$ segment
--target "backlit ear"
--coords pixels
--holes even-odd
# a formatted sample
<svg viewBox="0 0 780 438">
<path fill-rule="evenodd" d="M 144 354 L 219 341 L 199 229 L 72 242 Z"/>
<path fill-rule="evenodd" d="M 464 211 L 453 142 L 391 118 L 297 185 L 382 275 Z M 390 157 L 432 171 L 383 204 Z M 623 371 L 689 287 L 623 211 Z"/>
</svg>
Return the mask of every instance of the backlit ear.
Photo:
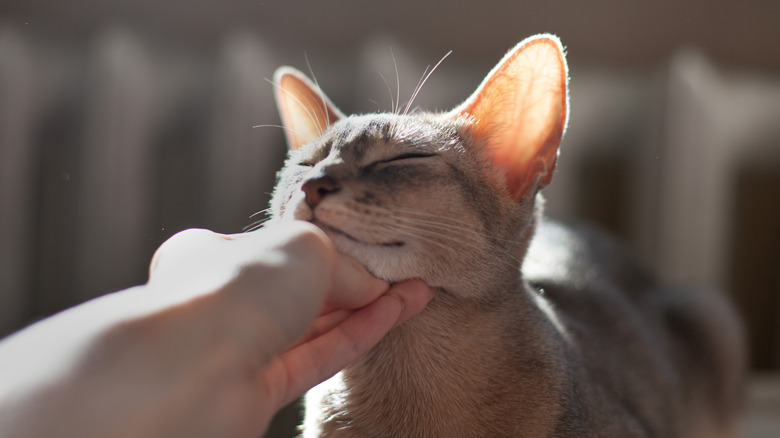
<svg viewBox="0 0 780 438">
<path fill-rule="evenodd" d="M 568 98 L 567 94 L 568 76 L 564 52 L 558 37 L 550 35 L 537 35 L 521 42 L 505 56 L 489 74 L 473 95 L 453 111 L 452 115 L 472 117 L 477 136 L 484 138 L 490 150 L 489 154 L 494 164 L 505 171 L 508 189 L 515 200 L 519 200 L 549 183 L 555 166 L 559 146 L 567 124 L 568 112 Z"/>
<path fill-rule="evenodd" d="M 344 116 L 323 93 L 320 88 L 299 71 L 290 67 L 281 67 L 274 74 L 275 96 L 288 144 L 289 149 L 297 149 L 322 134 L 327 127 Z"/>
</svg>

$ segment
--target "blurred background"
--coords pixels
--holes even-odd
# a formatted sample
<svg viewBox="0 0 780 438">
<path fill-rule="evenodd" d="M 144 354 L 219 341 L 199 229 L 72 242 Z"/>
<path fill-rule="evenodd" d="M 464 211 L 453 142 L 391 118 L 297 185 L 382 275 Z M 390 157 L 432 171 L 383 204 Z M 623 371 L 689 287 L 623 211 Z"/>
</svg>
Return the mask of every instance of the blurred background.
<svg viewBox="0 0 780 438">
<path fill-rule="evenodd" d="M 397 88 L 394 61 L 398 69 L 401 101 L 406 102 L 424 69 L 453 49 L 422 90 L 414 104 L 425 109 L 448 109 L 466 98 L 509 47 L 538 32 L 556 33 L 568 48 L 571 78 L 571 123 L 563 143 L 556 177 L 546 191 L 549 216 L 595 222 L 620 236 L 665 282 L 701 285 L 728 290 L 747 323 L 752 370 L 747 437 L 780 436 L 780 320 L 780 2 L 767 0 L 622 2 L 605 0 L 528 2 L 489 0 L 469 2 L 406 0 L 374 2 L 355 0 L 311 1 L 296 0 L 236 1 L 3 0 L 0 4 L 0 336 L 67 307 L 105 293 L 144 282 L 149 259 L 159 243 L 183 228 L 204 227 L 227 233 L 238 232 L 258 218 L 250 215 L 264 209 L 286 150 L 281 129 L 265 126 L 279 124 L 269 81 L 278 65 L 289 64 L 308 72 L 307 59 L 326 93 L 345 113 L 389 110 Z M 292 436 L 296 408 L 289 408 L 268 436 Z"/>
</svg>

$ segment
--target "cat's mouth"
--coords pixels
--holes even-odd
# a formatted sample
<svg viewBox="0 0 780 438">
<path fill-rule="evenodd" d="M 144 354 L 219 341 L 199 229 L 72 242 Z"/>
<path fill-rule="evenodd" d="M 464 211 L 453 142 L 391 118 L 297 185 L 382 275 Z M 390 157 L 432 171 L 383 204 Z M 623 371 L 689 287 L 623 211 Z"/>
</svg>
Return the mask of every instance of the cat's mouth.
<svg viewBox="0 0 780 438">
<path fill-rule="evenodd" d="M 329 225 L 319 220 L 315 219 L 311 222 L 324 230 L 344 237 L 354 242 L 355 242 L 367 245 L 376 245 L 386 247 L 401 247 L 405 245 L 405 242 L 401 241 L 377 242 L 367 242 L 357 238 L 354 236 L 338 228 Z"/>
</svg>

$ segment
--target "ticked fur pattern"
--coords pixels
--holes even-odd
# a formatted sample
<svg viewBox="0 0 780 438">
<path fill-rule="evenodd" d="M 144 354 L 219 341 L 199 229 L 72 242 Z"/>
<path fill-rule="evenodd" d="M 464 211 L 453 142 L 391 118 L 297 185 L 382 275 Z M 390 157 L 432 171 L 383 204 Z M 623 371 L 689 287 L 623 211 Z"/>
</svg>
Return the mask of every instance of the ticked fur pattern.
<svg viewBox="0 0 780 438">
<path fill-rule="evenodd" d="M 539 35 L 521 42 L 496 66 L 476 92 L 461 105 L 448 113 L 399 112 L 345 117 L 314 83 L 293 68 L 281 68 L 275 78 L 277 100 L 291 151 L 272 198 L 272 221 L 305 220 L 320 226 L 332 239 L 338 250 L 360 260 L 373 275 L 394 282 L 418 277 L 439 291 L 423 312 L 389 333 L 373 350 L 307 394 L 303 437 L 730 437 L 736 435 L 744 354 L 739 321 L 723 296 L 711 290 L 672 290 L 658 285 L 612 239 L 588 228 L 564 226 L 541 219 L 541 190 L 551 179 L 568 118 L 568 72 L 561 43 L 552 35 Z"/>
</svg>

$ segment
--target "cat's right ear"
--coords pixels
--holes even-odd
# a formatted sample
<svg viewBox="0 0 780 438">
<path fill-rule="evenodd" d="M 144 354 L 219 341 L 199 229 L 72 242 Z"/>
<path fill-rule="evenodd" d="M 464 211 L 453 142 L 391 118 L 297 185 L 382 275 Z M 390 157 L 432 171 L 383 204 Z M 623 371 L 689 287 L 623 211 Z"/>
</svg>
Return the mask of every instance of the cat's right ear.
<svg viewBox="0 0 780 438">
<path fill-rule="evenodd" d="M 340 119 L 344 116 L 327 97 L 318 86 L 299 71 L 291 67 L 280 67 L 274 74 L 275 97 L 287 139 L 288 147 L 292 150 L 297 149 L 322 134 L 328 126 Z"/>
<path fill-rule="evenodd" d="M 537 35 L 523 41 L 507 54 L 489 74 L 475 93 L 453 112 L 452 116 L 464 116 L 473 120 L 473 130 L 486 141 L 489 155 L 494 165 L 504 171 L 508 191 L 515 200 L 521 199 L 550 183 L 555 166 L 559 146 L 568 121 L 568 73 L 563 48 L 557 37 L 550 35 Z"/>
</svg>

